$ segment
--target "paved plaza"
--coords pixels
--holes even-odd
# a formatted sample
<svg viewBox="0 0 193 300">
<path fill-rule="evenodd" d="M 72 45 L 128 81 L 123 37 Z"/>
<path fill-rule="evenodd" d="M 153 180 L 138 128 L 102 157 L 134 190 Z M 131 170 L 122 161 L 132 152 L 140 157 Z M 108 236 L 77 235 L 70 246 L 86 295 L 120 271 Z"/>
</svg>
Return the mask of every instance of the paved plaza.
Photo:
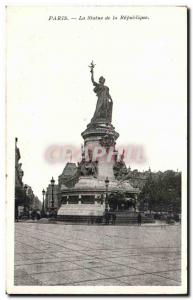
<svg viewBox="0 0 193 300">
<path fill-rule="evenodd" d="M 180 240 L 181 230 L 180 225 L 160 226 L 156 225 L 128 226 L 100 226 L 29 223 L 19 223 L 15 223 L 15 285 L 36 285 L 101 286 L 179 286 L 181 283 L 181 271 Z"/>
</svg>

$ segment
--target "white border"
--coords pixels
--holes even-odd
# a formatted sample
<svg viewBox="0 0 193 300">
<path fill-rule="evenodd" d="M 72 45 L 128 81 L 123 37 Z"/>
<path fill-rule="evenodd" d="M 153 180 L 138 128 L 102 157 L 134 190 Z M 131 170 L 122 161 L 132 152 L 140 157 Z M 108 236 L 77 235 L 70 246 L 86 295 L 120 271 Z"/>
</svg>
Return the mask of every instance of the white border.
<svg viewBox="0 0 193 300">
<path fill-rule="evenodd" d="M 119 1 L 119 4 L 115 1 L 65 1 L 61 0 L 54 3 L 48 0 L 38 1 L 37 0 L 31 1 L 15 1 L 4 1 L 1 5 L 1 27 L 2 31 L 6 30 L 4 24 L 5 16 L 4 5 L 53 5 L 57 6 L 64 5 L 71 5 L 69 6 L 78 5 L 102 5 L 104 6 L 110 3 L 111 6 L 118 5 L 151 5 L 161 6 L 166 5 L 166 6 L 173 5 L 187 5 L 192 8 L 192 4 L 191 1 L 160 1 L 155 3 L 155 1 Z M 105 294 L 104 291 L 104 287 L 88 287 L 84 288 L 78 287 L 42 287 L 38 286 L 36 287 L 28 287 L 28 293 L 37 294 L 43 294 L 47 293 L 52 294 L 62 294 L 60 293 L 69 294 L 92 294 L 94 291 L 101 294 Z M 155 291 L 161 288 L 155 286 L 155 290 L 150 293 L 148 290 L 149 287 L 145 287 L 144 286 L 142 290 L 137 287 L 129 287 L 125 288 L 131 293 L 131 288 L 133 289 L 132 293 L 136 294 L 143 294 L 147 292 L 150 294 L 158 293 Z M 182 289 L 181 287 L 162 287 L 162 293 L 167 290 L 167 294 L 184 293 L 186 289 Z M 7 292 L 26 294 L 26 291 L 25 287 L 15 287 L 11 284 L 7 286 Z M 5 123 L 4 111 L 5 109 L 4 101 L 1 101 L 2 124 Z M 1 220 L 4 224 L 5 217 L 5 210 L 1 201 Z M 3 84 L 2 94 L 2 98 L 5 99 L 5 79 L 3 74 L 1 74 Z M 2 54 L 1 61 L 1 70 L 5 70 L 5 56 L 6 55 Z M 10 259 L 9 252 L 7 253 L 8 263 L 8 275 L 9 273 L 10 269 L 9 267 L 12 262 Z M 115 288 L 117 287 L 110 287 L 108 293 L 109 294 L 116 294 Z M 12 233 L 11 239 L 13 236 L 13 229 L 9 221 L 7 229 L 8 233 L 10 229 Z M 183 251 L 186 251 L 186 235 L 183 235 L 183 243 L 184 247 Z M 7 208 L 11 213 L 13 218 L 13 210 L 9 201 Z M 1 156 L 5 157 L 4 142 L 1 148 L 2 154 Z M 124 287 L 118 287 L 119 293 L 126 292 Z M 4 185 L 5 183 L 4 178 L 1 178 L 2 188 L 1 190 L 4 190 Z M 3 37 L 5 33 L 3 32 L 3 35 L 1 35 L 1 41 L 5 49 L 5 45 Z M 186 229 L 186 222 L 183 222 L 182 225 L 183 230 Z M 7 241 L 8 251 L 10 247 L 10 238 Z M 11 185 L 13 180 L 14 179 L 8 178 L 8 181 Z M 7 194 L 9 197 L 13 197 L 13 192 Z M 10 148 L 14 151 L 14 142 Z M 11 163 L 8 158 L 8 170 Z M 2 137 L 5 138 L 5 134 L 3 129 Z M 5 172 L 1 172 L 1 176 L 4 177 Z M 183 219 L 187 220 L 186 215 L 183 215 Z M 1 261 L 1 265 L 5 266 L 4 259 L 2 263 Z M 186 198 L 186 189 L 183 193 Z M 0 127 L 4 129 L 4 126 Z M 5 233 L 4 238 L 5 240 Z M 9 153 L 8 156 L 9 159 Z M 4 194 L 3 197 L 4 200 Z"/>
</svg>

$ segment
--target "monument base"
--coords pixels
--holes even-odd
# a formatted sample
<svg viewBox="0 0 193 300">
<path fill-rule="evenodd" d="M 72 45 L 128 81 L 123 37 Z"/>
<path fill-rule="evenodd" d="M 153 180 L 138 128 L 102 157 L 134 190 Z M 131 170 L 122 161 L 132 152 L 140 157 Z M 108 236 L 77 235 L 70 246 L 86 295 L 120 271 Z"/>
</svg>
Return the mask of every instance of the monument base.
<svg viewBox="0 0 193 300">
<path fill-rule="evenodd" d="M 102 221 L 105 209 L 104 205 L 102 204 L 97 203 L 93 204 L 83 204 L 80 203 L 76 204 L 62 204 L 58 212 L 57 216 L 57 220 L 63 221 L 78 222 L 89 222 L 89 221 L 93 223 L 101 223 Z"/>
</svg>

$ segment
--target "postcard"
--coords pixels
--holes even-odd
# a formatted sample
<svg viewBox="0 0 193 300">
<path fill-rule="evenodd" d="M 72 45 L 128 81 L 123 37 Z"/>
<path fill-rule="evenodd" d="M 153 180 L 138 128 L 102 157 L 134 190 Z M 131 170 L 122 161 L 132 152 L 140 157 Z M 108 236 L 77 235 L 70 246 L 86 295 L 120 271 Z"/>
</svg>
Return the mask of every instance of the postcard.
<svg viewBox="0 0 193 300">
<path fill-rule="evenodd" d="M 182 295 L 188 292 L 187 281 L 187 206 L 187 81 L 187 30 L 188 8 L 180 6 L 121 6 L 9 6 L 6 9 L 6 132 L 7 158 L 6 162 L 7 186 L 7 267 L 6 290 L 7 294 L 116 295 Z"/>
</svg>

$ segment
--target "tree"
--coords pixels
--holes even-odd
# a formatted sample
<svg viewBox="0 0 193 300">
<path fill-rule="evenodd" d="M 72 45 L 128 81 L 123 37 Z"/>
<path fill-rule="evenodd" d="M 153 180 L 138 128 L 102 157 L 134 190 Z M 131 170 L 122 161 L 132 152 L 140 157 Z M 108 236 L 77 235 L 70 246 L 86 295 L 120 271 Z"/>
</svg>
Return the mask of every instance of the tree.
<svg viewBox="0 0 193 300">
<path fill-rule="evenodd" d="M 181 213 L 181 173 L 176 172 L 169 170 L 163 173 L 159 172 L 159 176 L 155 175 L 158 173 L 151 174 L 145 184 L 139 197 L 141 201 L 141 207 L 144 202 L 148 202 L 149 210 L 160 211 L 171 211 L 177 213 Z"/>
</svg>

